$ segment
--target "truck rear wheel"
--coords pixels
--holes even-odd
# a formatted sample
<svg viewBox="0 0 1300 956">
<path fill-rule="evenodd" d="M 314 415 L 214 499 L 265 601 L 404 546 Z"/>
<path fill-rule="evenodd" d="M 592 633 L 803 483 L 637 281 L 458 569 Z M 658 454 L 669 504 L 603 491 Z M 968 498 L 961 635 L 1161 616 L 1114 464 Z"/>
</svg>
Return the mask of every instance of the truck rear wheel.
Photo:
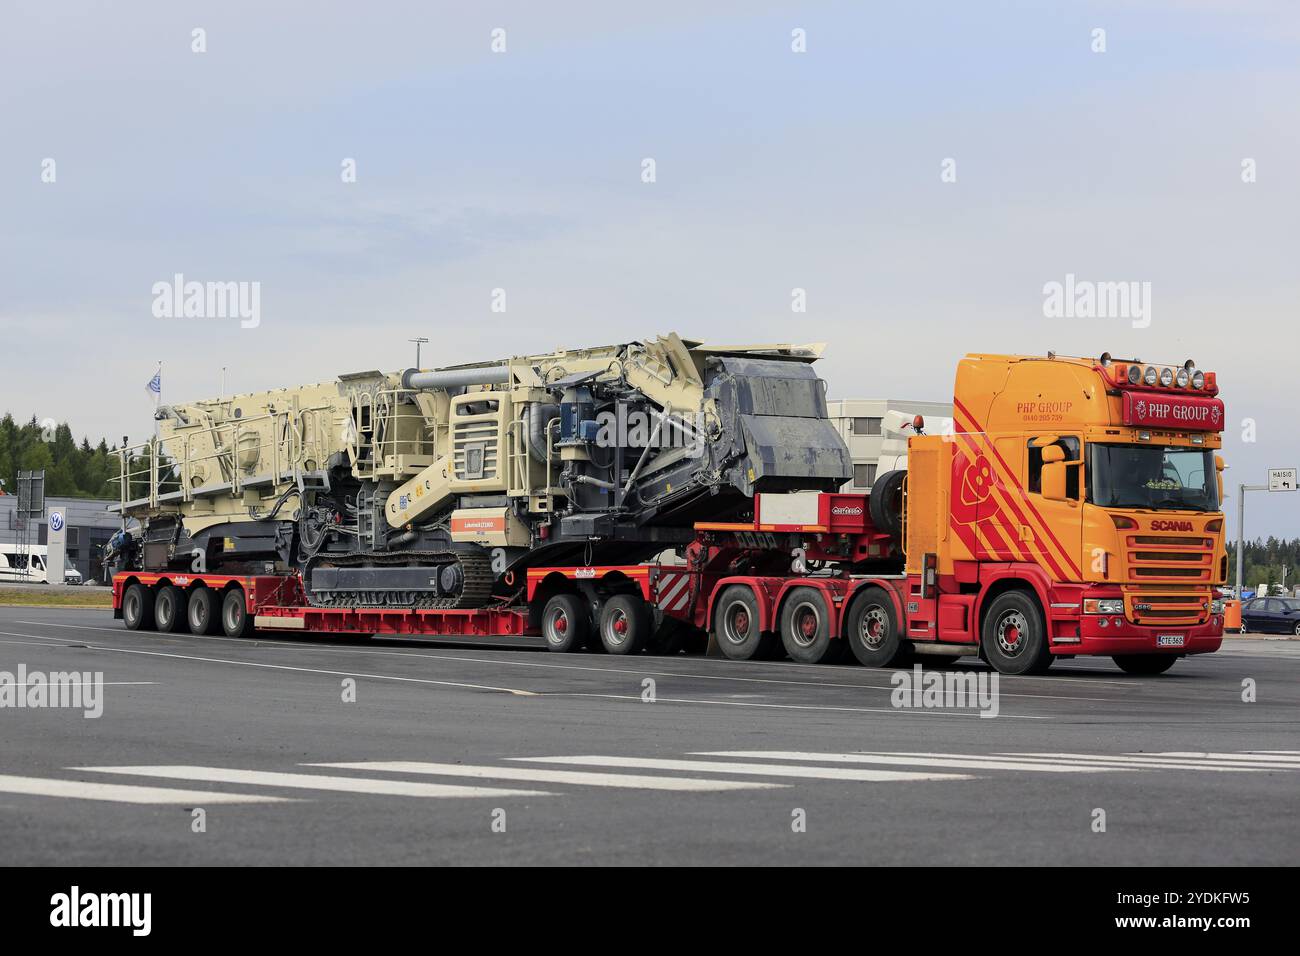
<svg viewBox="0 0 1300 956">
<path fill-rule="evenodd" d="M 1111 658 L 1125 673 L 1136 675 L 1154 675 L 1162 673 L 1170 669 L 1177 660 L 1177 655 L 1169 654 L 1135 654 L 1133 655 L 1116 655 Z"/>
<path fill-rule="evenodd" d="M 652 622 L 646 603 L 637 595 L 617 594 L 607 599 L 602 605 L 599 612 L 599 632 L 601 644 L 608 653 L 618 655 L 636 654 L 643 649 L 649 637 Z"/>
<path fill-rule="evenodd" d="M 541 629 L 549 650 L 557 652 L 573 652 L 587 645 L 590 629 L 589 620 L 584 602 L 578 595 L 565 593 L 555 595 L 548 600 L 542 612 Z"/>
<path fill-rule="evenodd" d="M 125 590 L 122 601 L 122 615 L 126 628 L 132 630 L 152 630 L 154 626 L 154 605 L 152 596 L 144 586 L 138 583 L 132 583 Z"/>
<path fill-rule="evenodd" d="M 233 588 L 226 593 L 222 602 L 221 615 L 222 631 L 229 637 L 251 637 L 254 632 L 254 618 L 248 614 L 245 594 L 241 588 Z"/>
<path fill-rule="evenodd" d="M 791 590 L 784 603 L 781 615 L 781 640 L 787 654 L 797 663 L 822 664 L 835 663 L 843 652 L 843 642 L 834 638 L 831 628 L 829 607 L 822 592 L 813 587 L 798 587 Z"/>
<path fill-rule="evenodd" d="M 1000 673 L 1013 675 L 1041 673 L 1051 665 L 1051 658 L 1042 611 L 1034 597 L 1022 590 L 1011 590 L 998 595 L 991 602 L 984 617 L 981 638 L 981 649 L 987 662 Z"/>
<path fill-rule="evenodd" d="M 188 625 L 191 633 L 197 636 L 214 634 L 220 618 L 217 598 L 209 587 L 197 587 L 192 592 L 187 603 L 186 614 Z"/>
<path fill-rule="evenodd" d="M 897 616 L 893 602 L 883 588 L 868 587 L 861 590 L 855 598 L 849 612 L 845 636 L 854 657 L 865 667 L 890 667 L 908 654 L 899 631 Z"/>
<path fill-rule="evenodd" d="M 154 618 L 157 631 L 165 633 L 177 633 L 186 625 L 186 595 L 174 585 L 164 585 L 158 589 L 154 601 Z"/>
<path fill-rule="evenodd" d="M 733 660 L 763 659 L 770 655 L 776 642 L 774 635 L 763 633 L 760 629 L 760 616 L 757 598 L 752 589 L 744 585 L 731 585 L 724 590 L 717 600 L 714 615 L 714 624 L 717 646 L 724 657 Z"/>
</svg>

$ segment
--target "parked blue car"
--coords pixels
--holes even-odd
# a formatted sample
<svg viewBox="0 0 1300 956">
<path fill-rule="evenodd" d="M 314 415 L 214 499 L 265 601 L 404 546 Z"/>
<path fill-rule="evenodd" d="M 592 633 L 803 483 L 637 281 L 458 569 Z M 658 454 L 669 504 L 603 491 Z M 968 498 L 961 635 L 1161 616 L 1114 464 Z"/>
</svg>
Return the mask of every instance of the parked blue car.
<svg viewBox="0 0 1300 956">
<path fill-rule="evenodd" d="M 1300 599 L 1275 597 L 1249 599 L 1242 605 L 1242 619 L 1243 631 L 1262 633 L 1282 633 L 1300 636 Z"/>
</svg>

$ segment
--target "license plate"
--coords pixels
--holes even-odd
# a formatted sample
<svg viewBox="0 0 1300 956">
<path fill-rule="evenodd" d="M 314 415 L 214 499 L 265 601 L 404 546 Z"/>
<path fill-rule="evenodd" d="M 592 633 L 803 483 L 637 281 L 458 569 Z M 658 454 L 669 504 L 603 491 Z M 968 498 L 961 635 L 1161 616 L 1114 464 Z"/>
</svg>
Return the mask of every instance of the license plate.
<svg viewBox="0 0 1300 956">
<path fill-rule="evenodd" d="M 1181 634 L 1162 634 L 1157 636 L 1157 646 L 1164 647 L 1180 647 L 1184 646 L 1185 640 L 1185 636 Z"/>
</svg>

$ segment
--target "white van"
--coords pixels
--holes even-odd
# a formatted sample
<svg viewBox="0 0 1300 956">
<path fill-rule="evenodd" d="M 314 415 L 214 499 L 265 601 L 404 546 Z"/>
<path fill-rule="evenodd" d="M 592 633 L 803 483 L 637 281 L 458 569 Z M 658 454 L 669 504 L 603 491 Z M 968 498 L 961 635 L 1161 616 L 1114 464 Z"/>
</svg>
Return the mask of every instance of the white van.
<svg viewBox="0 0 1300 956">
<path fill-rule="evenodd" d="M 40 545 L 32 545 L 20 554 L 18 545 L 11 543 L 0 543 L 0 582 L 10 582 L 40 584 L 48 583 L 47 561 L 48 557 L 48 546 Z M 81 585 L 83 580 L 79 571 L 69 563 L 65 563 L 64 576 L 64 583 L 70 585 Z"/>
</svg>

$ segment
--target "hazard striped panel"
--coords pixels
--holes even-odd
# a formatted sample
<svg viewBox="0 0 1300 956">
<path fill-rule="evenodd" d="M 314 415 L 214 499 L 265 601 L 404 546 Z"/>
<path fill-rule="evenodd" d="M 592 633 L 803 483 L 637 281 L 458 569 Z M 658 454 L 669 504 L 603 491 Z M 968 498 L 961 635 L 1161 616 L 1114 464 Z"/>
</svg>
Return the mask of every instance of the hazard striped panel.
<svg viewBox="0 0 1300 956">
<path fill-rule="evenodd" d="M 682 614 L 688 611 L 692 597 L 691 574 L 683 571 L 663 570 L 658 577 L 655 602 L 665 613 Z"/>
</svg>

